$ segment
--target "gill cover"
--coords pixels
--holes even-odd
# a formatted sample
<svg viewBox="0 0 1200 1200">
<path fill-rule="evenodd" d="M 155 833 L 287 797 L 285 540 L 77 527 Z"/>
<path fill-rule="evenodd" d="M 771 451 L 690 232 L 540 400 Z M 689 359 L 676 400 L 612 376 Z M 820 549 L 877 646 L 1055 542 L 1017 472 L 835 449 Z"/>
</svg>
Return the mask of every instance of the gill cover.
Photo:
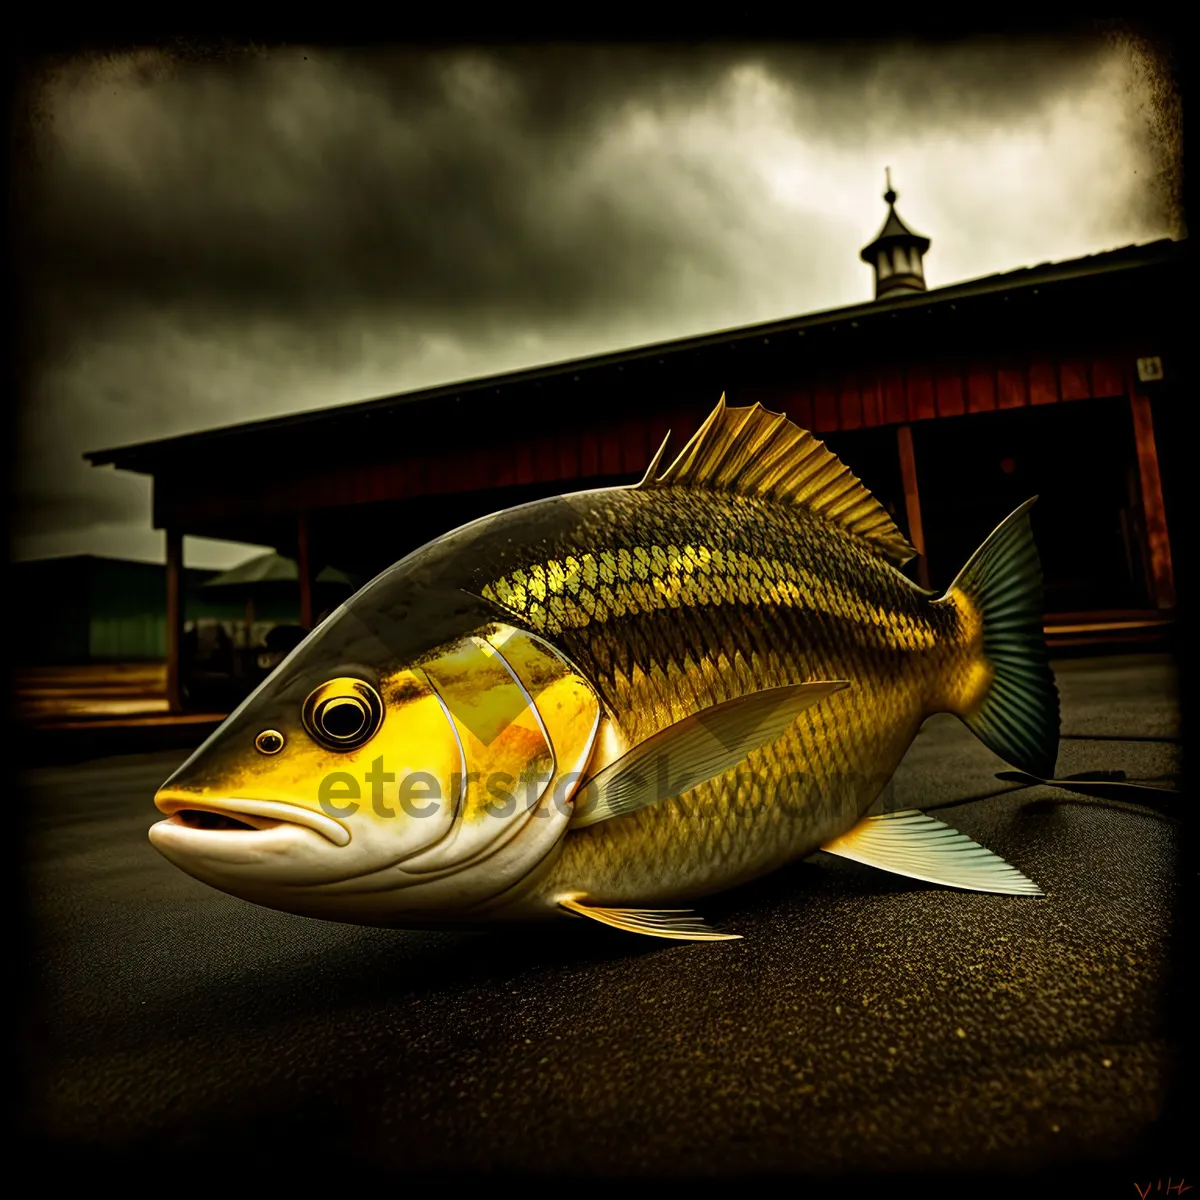
<svg viewBox="0 0 1200 1200">
<path fill-rule="evenodd" d="M 479 636 L 471 634 L 418 664 L 442 702 L 456 739 L 463 766 L 452 801 L 458 818 L 447 838 L 404 864 L 407 871 L 435 871 L 462 866 L 495 850 L 539 822 L 546 837 L 556 841 L 571 814 L 571 802 L 590 758 L 599 727 L 600 707 L 593 690 L 553 649 L 536 637 L 511 627 L 497 626 Z"/>
<path fill-rule="evenodd" d="M 463 910 L 492 902 L 533 873 L 565 835 L 573 810 L 572 802 L 596 744 L 601 715 L 599 701 L 588 683 L 546 641 L 510 626 L 494 625 L 457 639 L 420 659 L 403 674 L 420 679 L 438 701 L 453 738 L 457 768 L 451 773 L 449 794 L 435 798 L 439 836 L 389 870 L 334 885 L 330 890 L 339 894 L 402 890 L 404 910 Z"/>
</svg>

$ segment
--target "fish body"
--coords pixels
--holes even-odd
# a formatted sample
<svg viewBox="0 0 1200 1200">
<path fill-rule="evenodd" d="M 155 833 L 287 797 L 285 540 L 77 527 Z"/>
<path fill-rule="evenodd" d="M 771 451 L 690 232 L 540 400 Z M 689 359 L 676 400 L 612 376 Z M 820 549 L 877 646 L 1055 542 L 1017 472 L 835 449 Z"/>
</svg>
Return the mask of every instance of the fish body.
<svg viewBox="0 0 1200 1200">
<path fill-rule="evenodd" d="M 740 765 L 688 792 L 623 817 L 568 833 L 538 898 L 547 902 L 572 887 L 606 905 L 690 900 L 749 880 L 815 850 L 860 820 L 890 778 L 926 716 L 945 707 L 951 680 L 962 676 L 970 657 L 970 628 L 952 605 L 937 605 L 898 570 L 854 537 L 793 505 L 675 487 L 658 491 L 593 493 L 577 500 L 589 518 L 579 535 L 546 562 L 526 565 L 486 585 L 483 593 L 503 598 L 578 665 L 599 693 L 616 743 L 622 751 L 692 713 L 755 691 L 804 680 L 849 679 L 855 684 L 800 715 L 780 741 L 751 752 Z M 540 576 L 548 593 L 540 602 L 529 588 Z"/>
<path fill-rule="evenodd" d="M 155 845 L 195 877 L 260 904 L 329 919 L 417 927 L 584 915 L 656 936 L 717 937 L 696 921 L 641 908 L 696 901 L 823 849 L 950 885 L 1036 893 L 1036 887 L 998 859 L 931 819 L 879 819 L 868 815 L 927 716 L 952 711 L 1016 767 L 1047 775 L 1053 767 L 1059 709 L 1041 638 L 1041 581 L 1025 506 L 1004 523 L 942 596 L 917 587 L 898 567 L 914 552 L 868 491 L 812 436 L 763 408 L 727 409 L 723 401 L 672 465 L 660 473 L 657 458 L 639 485 L 583 492 L 512 508 L 447 534 L 387 570 L 317 628 L 159 792 Z M 251 827 L 202 828 L 226 820 Z"/>
</svg>

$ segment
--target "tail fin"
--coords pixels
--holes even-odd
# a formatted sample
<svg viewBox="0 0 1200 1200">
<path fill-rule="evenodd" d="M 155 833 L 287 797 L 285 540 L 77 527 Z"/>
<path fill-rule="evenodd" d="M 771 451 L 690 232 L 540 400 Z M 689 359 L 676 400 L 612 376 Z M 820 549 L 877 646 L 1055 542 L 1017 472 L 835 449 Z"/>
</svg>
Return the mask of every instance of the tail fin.
<svg viewBox="0 0 1200 1200">
<path fill-rule="evenodd" d="M 1043 577 L 1028 515 L 1036 496 L 1020 506 L 1002 522 L 960 571 L 950 590 L 959 589 L 981 615 L 983 652 L 993 671 L 993 679 L 981 706 L 963 720 L 992 751 L 1014 766 L 1042 778 L 1053 772 L 1059 744 L 1059 694 L 1049 664 L 1043 629 Z"/>
</svg>

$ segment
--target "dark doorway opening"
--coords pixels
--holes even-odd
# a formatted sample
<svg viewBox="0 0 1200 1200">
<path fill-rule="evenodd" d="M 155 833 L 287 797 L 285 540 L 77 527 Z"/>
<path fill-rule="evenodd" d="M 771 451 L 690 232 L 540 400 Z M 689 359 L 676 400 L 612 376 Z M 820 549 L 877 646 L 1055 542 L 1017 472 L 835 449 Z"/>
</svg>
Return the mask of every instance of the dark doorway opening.
<svg viewBox="0 0 1200 1200">
<path fill-rule="evenodd" d="M 1053 613 L 1152 608 L 1144 546 L 1134 438 L 1128 400 L 1118 397 L 915 423 L 913 427 L 915 457 L 931 579 L 937 588 L 946 586 L 994 527 L 1024 500 L 1039 496 L 1031 517 L 1046 581 L 1046 611 Z"/>
<path fill-rule="evenodd" d="M 909 526 L 901 470 L 897 427 L 891 426 L 838 432 L 820 438 L 858 478 L 880 504 L 886 509 L 906 538 L 912 540 L 912 532 Z M 902 569 L 910 578 L 917 579 L 917 559 L 913 560 Z"/>
<path fill-rule="evenodd" d="M 899 527 L 909 536 L 900 468 L 897 434 L 895 427 L 885 427 L 833 433 L 820 438 L 857 477 L 894 519 Z"/>
</svg>

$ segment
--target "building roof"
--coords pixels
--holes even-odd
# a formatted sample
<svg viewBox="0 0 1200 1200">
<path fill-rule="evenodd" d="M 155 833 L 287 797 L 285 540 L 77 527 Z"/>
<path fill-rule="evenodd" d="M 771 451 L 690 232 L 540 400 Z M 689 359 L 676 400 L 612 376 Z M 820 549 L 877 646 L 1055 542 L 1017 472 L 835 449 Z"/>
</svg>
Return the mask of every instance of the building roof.
<svg viewBox="0 0 1200 1200">
<path fill-rule="evenodd" d="M 208 588 L 219 588 L 278 582 L 293 583 L 299 580 L 298 566 L 295 560 L 270 552 L 251 559 L 208 580 L 204 586 Z M 316 575 L 315 582 L 352 585 L 350 578 L 336 568 L 325 567 Z"/>
<path fill-rule="evenodd" d="M 166 569 L 164 561 L 124 558 L 113 555 L 86 553 L 65 553 L 32 558 L 14 559 L 10 565 L 15 575 L 36 578 L 51 576 L 59 578 L 68 577 L 74 580 L 115 576 L 130 578 L 141 576 L 152 577 L 155 573 L 162 575 Z M 215 569 L 188 565 L 183 570 L 190 586 L 205 584 L 210 577 L 219 573 Z"/>
<path fill-rule="evenodd" d="M 51 564 L 71 564 L 80 565 L 94 563 L 100 563 L 125 567 L 131 567 L 164 570 L 163 561 L 123 558 L 118 556 L 89 553 L 65 553 L 47 555 L 30 558 L 19 558 L 12 560 L 11 565 L 14 569 L 45 566 Z M 188 567 L 189 571 L 202 571 L 206 569 Z"/>
<path fill-rule="evenodd" d="M 456 398 L 483 392 L 497 393 L 512 387 L 560 377 L 575 379 L 598 369 L 674 357 L 710 347 L 767 341 L 778 335 L 876 325 L 902 313 L 955 308 L 959 303 L 989 296 L 1031 291 L 1086 278 L 1133 271 L 1180 260 L 1186 242 L 1163 239 L 1065 261 L 1021 268 L 915 294 L 903 294 L 846 307 L 636 347 L 621 351 L 559 362 L 342 405 L 338 405 L 87 453 L 84 457 L 96 466 L 105 465 L 151 474 L 164 459 L 214 448 L 226 441 L 269 431 L 275 432 L 350 421 L 380 411 L 447 397 Z"/>
</svg>

